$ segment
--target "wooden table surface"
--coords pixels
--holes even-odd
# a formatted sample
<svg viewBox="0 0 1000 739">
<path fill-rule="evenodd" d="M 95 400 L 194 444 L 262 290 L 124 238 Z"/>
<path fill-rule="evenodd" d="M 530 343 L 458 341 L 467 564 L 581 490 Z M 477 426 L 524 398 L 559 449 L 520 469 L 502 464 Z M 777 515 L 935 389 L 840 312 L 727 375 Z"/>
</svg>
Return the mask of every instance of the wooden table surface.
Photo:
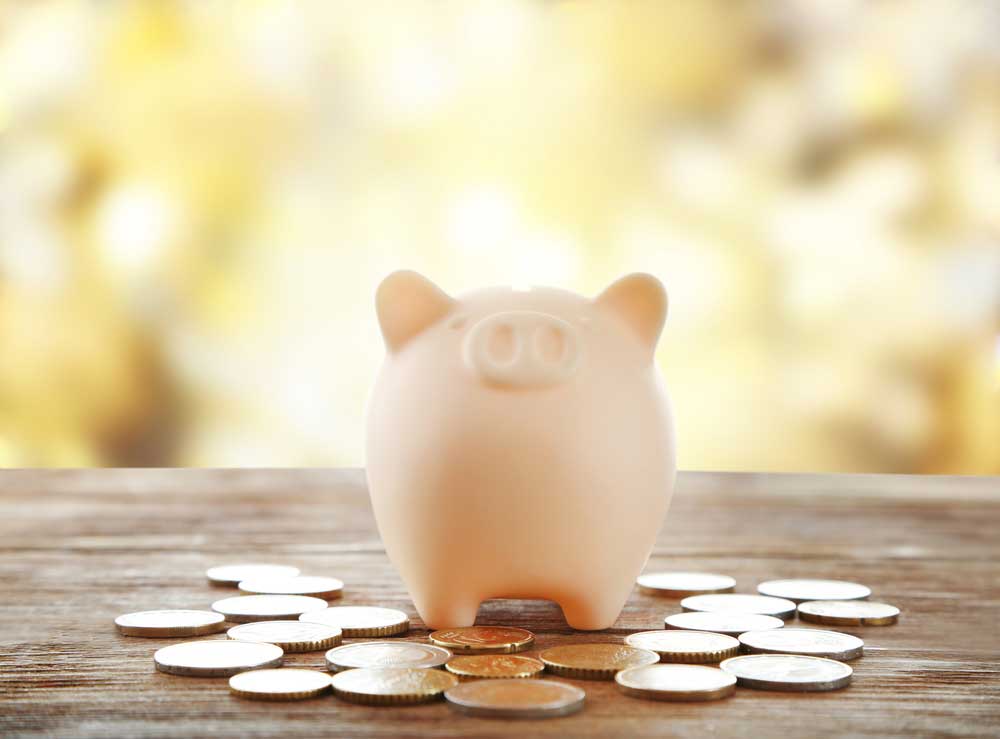
<svg viewBox="0 0 1000 739">
<path fill-rule="evenodd" d="M 457 737 L 543 734 L 567 737 L 642 736 L 999 736 L 1000 723 L 1000 479 L 698 473 L 682 473 L 670 514 L 646 570 L 695 570 L 733 574 L 739 592 L 752 592 L 760 580 L 783 577 L 842 578 L 869 584 L 875 597 L 903 608 L 898 626 L 842 629 L 866 639 L 866 656 L 854 662 L 855 680 L 847 690 L 818 694 L 792 694 L 741 689 L 728 700 L 703 704 L 658 703 L 624 697 L 611 682 L 573 681 L 588 692 L 584 711 L 563 719 L 513 722 L 463 717 L 442 704 L 380 709 L 348 704 L 329 696 L 300 703 L 258 703 L 230 697 L 226 679 L 197 679 L 157 673 L 151 660 L 154 649 L 174 641 L 119 636 L 111 623 L 116 614 L 145 609 L 202 608 L 230 592 L 209 586 L 202 575 L 208 566 L 244 560 L 265 560 L 299 565 L 307 573 L 336 575 L 347 583 L 342 604 L 374 604 L 404 609 L 414 620 L 409 639 L 424 641 L 427 633 L 381 548 L 360 471 L 93 470 L 0 472 L 0 661 L 0 734 L 110 737 L 385 736 L 428 735 Z M 554 604 L 535 601 L 490 601 L 481 608 L 478 623 L 518 625 L 536 632 L 538 649 L 571 642 L 618 641 L 629 632 L 662 627 L 663 616 L 680 610 L 675 601 L 634 593 L 613 629 L 596 633 L 573 633 Z M 288 656 L 286 664 L 323 667 L 323 653 Z"/>
</svg>

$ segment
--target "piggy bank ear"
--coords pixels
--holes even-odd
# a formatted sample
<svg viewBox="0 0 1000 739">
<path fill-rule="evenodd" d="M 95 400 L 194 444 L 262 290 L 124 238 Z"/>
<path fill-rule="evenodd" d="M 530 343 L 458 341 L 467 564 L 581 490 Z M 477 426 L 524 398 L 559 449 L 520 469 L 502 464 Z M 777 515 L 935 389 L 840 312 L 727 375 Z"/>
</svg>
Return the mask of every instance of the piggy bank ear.
<svg viewBox="0 0 1000 739">
<path fill-rule="evenodd" d="M 385 278 L 376 290 L 376 310 L 381 330 L 388 350 L 394 351 L 399 349 L 415 336 L 447 314 L 455 304 L 454 300 L 426 278 L 413 271 L 397 271 Z"/>
<path fill-rule="evenodd" d="M 616 315 L 626 323 L 649 350 L 651 355 L 655 348 L 666 317 L 668 301 L 666 292 L 661 282 L 651 275 L 643 273 L 633 273 L 619 279 L 603 291 L 594 301 L 600 307 Z"/>
</svg>

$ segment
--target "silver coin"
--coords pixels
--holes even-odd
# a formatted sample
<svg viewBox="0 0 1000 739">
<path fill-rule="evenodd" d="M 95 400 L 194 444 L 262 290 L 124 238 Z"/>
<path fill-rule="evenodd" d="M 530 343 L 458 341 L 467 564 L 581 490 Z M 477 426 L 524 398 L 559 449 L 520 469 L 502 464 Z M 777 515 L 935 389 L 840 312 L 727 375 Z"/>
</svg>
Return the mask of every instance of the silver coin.
<svg viewBox="0 0 1000 739">
<path fill-rule="evenodd" d="M 678 572 L 660 572 L 640 575 L 637 579 L 638 587 L 644 592 L 668 597 L 681 598 L 691 595 L 700 594 L 732 592 L 735 586 L 735 580 L 730 576 L 706 573 Z"/>
<path fill-rule="evenodd" d="M 116 628 L 122 635 L 160 638 L 204 635 L 220 631 L 225 628 L 224 618 L 221 614 L 210 611 L 192 610 L 157 610 L 131 613 L 122 615 L 115 619 Z"/>
<path fill-rule="evenodd" d="M 722 662 L 720 668 L 736 677 L 739 685 L 750 688 L 782 691 L 803 692 L 836 690 L 847 686 L 850 682 L 853 671 L 851 667 L 843 663 L 824 658 L 798 655 L 755 654 L 731 658 Z"/>
<path fill-rule="evenodd" d="M 330 600 L 342 597 L 344 583 L 337 578 L 299 575 L 294 577 L 280 576 L 266 576 L 249 578 L 240 582 L 238 587 L 241 592 L 252 594 L 278 594 L 310 596 Z"/>
<path fill-rule="evenodd" d="M 851 635 L 828 630 L 795 628 L 785 628 L 778 630 L 748 632 L 739 636 L 739 641 L 749 652 L 760 653 L 793 654 L 821 657 L 838 660 L 851 660 L 862 656 L 864 641 Z"/>
<path fill-rule="evenodd" d="M 239 673 L 231 677 L 229 681 L 230 691 L 236 696 L 249 699 L 275 701 L 308 699 L 322 694 L 330 690 L 332 682 L 331 675 L 314 670 L 290 668 L 279 669 L 265 669 Z"/>
<path fill-rule="evenodd" d="M 289 595 L 245 595 L 222 599 L 212 604 L 213 610 L 224 615 L 228 621 L 239 623 L 272 620 L 297 619 L 304 614 L 326 609 L 328 605 L 324 600 L 307 596 Z"/>
<path fill-rule="evenodd" d="M 882 626 L 896 623 L 901 610 L 893 605 L 865 600 L 854 600 L 852 601 L 812 601 L 800 603 L 798 607 L 799 618 L 804 621 L 832 625 Z"/>
<path fill-rule="evenodd" d="M 691 611 L 667 616 L 664 621 L 665 629 L 680 629 L 696 631 L 704 631 L 736 636 L 747 631 L 765 630 L 782 628 L 785 624 L 782 619 L 766 615 L 723 612 L 705 612 Z"/>
<path fill-rule="evenodd" d="M 328 668 L 331 672 L 338 672 L 346 669 L 378 667 L 421 668 L 439 668 L 452 658 L 452 653 L 447 649 L 433 645 L 402 641 L 385 642 L 371 641 L 345 645 L 329 650 L 325 655 Z"/>
<path fill-rule="evenodd" d="M 867 586 L 857 583 L 835 580 L 811 579 L 785 579 L 768 581 L 759 584 L 757 589 L 761 595 L 782 598 L 797 602 L 824 600 L 855 600 L 864 599 L 870 596 L 871 590 Z"/>
<path fill-rule="evenodd" d="M 336 606 L 317 611 L 312 611 L 303 615 L 300 620 L 308 622 L 325 624 L 341 628 L 345 637 L 382 637 L 406 633 L 409 629 L 409 617 L 403 612 L 395 609 L 367 606 Z"/>
<path fill-rule="evenodd" d="M 582 689 L 567 683 L 535 678 L 519 678 L 502 680 L 476 680 L 460 684 L 445 691 L 445 698 L 451 708 L 466 715 L 489 718 L 512 718 L 535 719 L 560 717 L 575 713 L 583 707 L 586 694 Z"/>
<path fill-rule="evenodd" d="M 784 619 L 789 618 L 795 614 L 796 606 L 794 602 L 782 598 L 759 595 L 737 594 L 707 594 L 687 597 L 680 602 L 681 607 L 687 611 L 742 613 L 768 615 Z"/>
<path fill-rule="evenodd" d="M 240 672 L 263 668 L 280 666 L 282 662 L 283 650 L 275 645 L 225 640 L 210 640 L 179 643 L 159 649 L 154 653 L 154 662 L 157 670 L 177 675 L 205 677 L 230 676 Z"/>
<path fill-rule="evenodd" d="M 616 675 L 615 680 L 622 692 L 633 697 L 666 701 L 704 701 L 721 699 L 734 693 L 736 678 L 732 675 L 717 668 L 700 665 L 674 664 L 656 664 L 623 670 Z"/>
<path fill-rule="evenodd" d="M 230 628 L 227 632 L 228 637 L 235 640 L 274 644 L 280 647 L 286 652 L 308 652 L 326 650 L 341 644 L 342 629 L 326 625 L 309 623 L 296 620 L 278 620 L 276 621 L 261 621 L 241 624 Z"/>
<path fill-rule="evenodd" d="M 292 566 L 258 563 L 243 563 L 239 564 L 226 565 L 209 568 L 206 572 L 206 576 L 211 583 L 216 585 L 236 587 L 241 581 L 256 577 L 270 576 L 293 577 L 300 574 L 300 570 Z"/>
</svg>

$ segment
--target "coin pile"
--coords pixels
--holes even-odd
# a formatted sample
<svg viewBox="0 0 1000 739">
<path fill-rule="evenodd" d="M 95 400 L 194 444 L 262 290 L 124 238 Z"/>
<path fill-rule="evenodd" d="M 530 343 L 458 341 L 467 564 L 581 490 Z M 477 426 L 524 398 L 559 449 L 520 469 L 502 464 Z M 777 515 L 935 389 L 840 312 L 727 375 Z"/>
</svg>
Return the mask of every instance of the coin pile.
<svg viewBox="0 0 1000 739">
<path fill-rule="evenodd" d="M 156 610 L 125 614 L 114 620 L 120 635 L 142 637 L 198 637 L 226 631 L 226 638 L 181 642 L 154 651 L 155 670 L 174 675 L 229 678 L 230 694 L 245 699 L 276 701 L 309 699 L 331 692 L 343 701 L 371 705 L 418 704 L 443 698 L 458 714 L 500 718 L 546 718 L 570 715 L 584 708 L 585 689 L 562 680 L 613 680 L 625 696 L 658 701 L 713 701 L 731 696 L 737 688 L 803 692 L 836 690 L 849 685 L 854 670 L 844 662 L 862 657 L 865 642 L 853 634 L 808 626 L 789 628 L 784 623 L 797 615 L 802 622 L 831 626 L 886 626 L 897 622 L 900 611 L 893 605 L 868 601 L 872 590 L 861 584 L 835 580 L 789 579 L 760 582 L 756 594 L 735 593 L 735 579 L 718 573 L 672 572 L 643 574 L 636 582 L 642 594 L 678 599 L 682 612 L 665 615 L 662 629 L 632 632 L 619 642 L 576 643 L 550 647 L 533 656 L 522 653 L 534 647 L 535 635 L 521 627 L 480 626 L 432 631 L 425 642 L 381 638 L 408 635 L 411 626 L 407 614 L 396 609 L 357 605 L 330 605 L 328 601 L 343 598 L 344 582 L 337 578 L 303 575 L 297 567 L 266 563 L 215 566 L 205 573 L 211 586 L 239 588 L 241 595 L 215 600 L 210 610 Z M 285 654 L 324 651 L 327 672 L 281 666 Z"/>
</svg>

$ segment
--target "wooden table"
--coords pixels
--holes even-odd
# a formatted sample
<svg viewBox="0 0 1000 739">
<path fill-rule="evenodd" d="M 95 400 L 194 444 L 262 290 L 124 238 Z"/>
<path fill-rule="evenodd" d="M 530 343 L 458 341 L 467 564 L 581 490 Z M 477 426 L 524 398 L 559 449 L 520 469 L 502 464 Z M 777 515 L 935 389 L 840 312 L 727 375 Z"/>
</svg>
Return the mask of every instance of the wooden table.
<svg viewBox="0 0 1000 739">
<path fill-rule="evenodd" d="M 441 704 L 380 709 L 353 705 L 328 697 L 300 703 L 266 704 L 230 697 L 225 679 L 180 678 L 155 672 L 151 654 L 167 641 L 118 636 L 111 621 L 119 613 L 154 608 L 203 608 L 230 591 L 209 587 L 202 572 L 212 565 L 249 559 L 293 563 L 310 573 L 336 575 L 348 583 L 343 603 L 384 605 L 403 609 L 413 616 L 412 640 L 427 636 L 377 537 L 361 471 L 92 470 L 0 472 L 0 582 L 0 734 L 109 737 L 382 736 L 430 735 L 455 737 L 544 734 L 571 737 L 833 735 L 998 736 L 1000 729 L 1000 479 L 690 473 L 681 475 L 673 506 L 647 569 L 698 570 L 733 574 L 744 593 L 764 579 L 783 577 L 845 578 L 871 585 L 875 597 L 901 606 L 904 616 L 896 627 L 843 628 L 867 640 L 850 688 L 826 694 L 791 694 L 740 689 L 728 700 L 706 704 L 659 703 L 626 698 L 609 682 L 577 681 L 589 694 L 583 712 L 558 720 L 510 722 L 462 717 Z M 613 629 L 597 633 L 573 633 L 554 604 L 530 601 L 492 601 L 480 608 L 479 623 L 519 625 L 536 632 L 538 648 L 571 642 L 618 641 L 628 632 L 661 627 L 664 615 L 678 611 L 677 602 L 635 593 Z M 290 656 L 285 663 L 322 668 L 323 653 Z"/>
</svg>

